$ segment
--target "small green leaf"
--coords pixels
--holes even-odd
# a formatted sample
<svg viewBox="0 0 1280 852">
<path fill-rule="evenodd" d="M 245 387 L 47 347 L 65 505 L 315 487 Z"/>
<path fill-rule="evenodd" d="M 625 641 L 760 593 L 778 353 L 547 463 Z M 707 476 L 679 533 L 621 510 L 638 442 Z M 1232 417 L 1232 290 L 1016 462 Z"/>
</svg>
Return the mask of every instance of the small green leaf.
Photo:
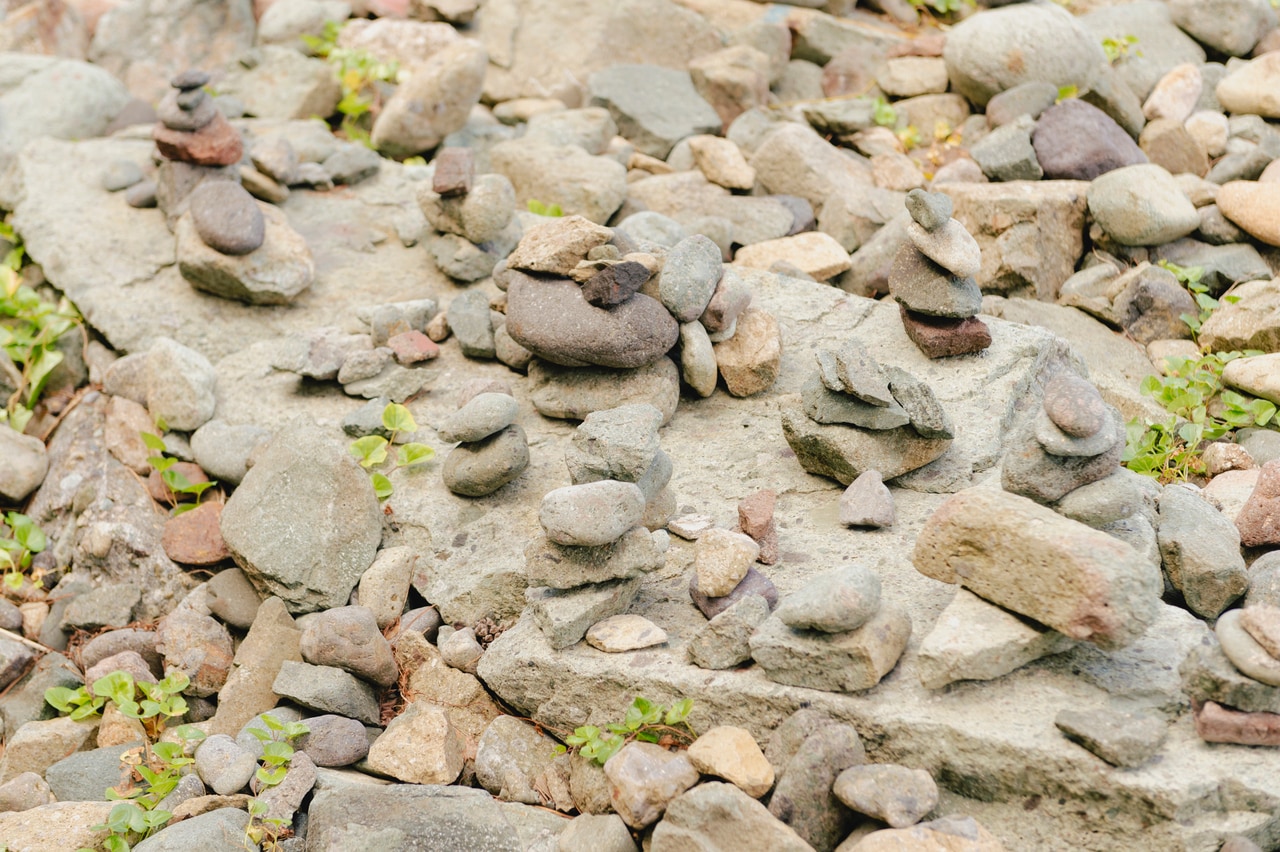
<svg viewBox="0 0 1280 852">
<path fill-rule="evenodd" d="M 394 432 L 413 432 L 417 430 L 417 425 L 408 409 L 403 405 L 395 403 L 390 403 L 385 408 L 382 414 L 382 422 L 385 428 Z"/>
<path fill-rule="evenodd" d="M 142 432 L 140 434 L 143 441 L 147 448 L 157 453 L 162 454 L 167 450 L 166 445 L 161 437 L 152 433 Z"/>
<path fill-rule="evenodd" d="M 83 689 L 75 690 L 65 687 L 52 687 L 45 690 L 44 695 L 46 702 L 62 713 L 69 713 L 80 703 L 79 699 L 83 694 Z M 87 695 L 82 697 L 87 699 Z"/>
<path fill-rule="evenodd" d="M 387 498 L 393 493 L 393 486 L 389 479 L 383 474 L 378 472 L 371 473 L 371 478 L 375 494 L 380 501 Z"/>
<path fill-rule="evenodd" d="M 92 686 L 93 695 L 105 696 L 116 702 L 117 706 L 127 702 L 131 703 L 135 693 L 135 681 L 129 673 L 117 670 L 96 680 Z"/>
<path fill-rule="evenodd" d="M 397 454 L 397 464 L 403 468 L 425 463 L 434 457 L 435 453 L 434 449 L 425 444 L 412 442 L 399 446 Z"/>
<path fill-rule="evenodd" d="M 366 468 L 380 463 L 387 458 L 387 439 L 377 435 L 371 435 L 353 441 L 349 447 L 351 455 L 360 460 L 360 464 Z"/>
</svg>

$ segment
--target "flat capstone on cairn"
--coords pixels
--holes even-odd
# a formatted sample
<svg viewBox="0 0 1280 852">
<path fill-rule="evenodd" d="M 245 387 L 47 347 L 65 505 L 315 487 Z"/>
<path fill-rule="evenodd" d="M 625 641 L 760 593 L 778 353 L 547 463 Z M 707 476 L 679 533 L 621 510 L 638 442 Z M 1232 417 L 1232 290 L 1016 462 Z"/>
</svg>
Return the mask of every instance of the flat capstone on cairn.
<svg viewBox="0 0 1280 852">
<path fill-rule="evenodd" d="M 469 284 L 490 276 L 501 259 L 510 253 L 521 237 L 523 230 L 521 218 L 516 216 L 516 194 L 510 180 L 502 174 L 492 173 L 476 175 L 473 152 L 469 148 L 443 147 L 431 162 L 432 180 L 421 187 L 417 195 L 418 206 L 434 231 L 427 241 L 427 247 L 440 270 L 458 283 Z M 492 358 L 494 354 L 489 352 L 478 356 Z"/>
<path fill-rule="evenodd" d="M 981 270 L 981 251 L 976 241 L 958 220 L 952 218 L 952 201 L 948 195 L 913 189 L 907 194 L 906 205 L 913 221 L 907 225 L 908 242 L 904 243 L 896 256 L 888 281 L 891 295 L 899 302 L 903 324 L 908 336 L 928 358 L 938 358 L 977 353 L 991 345 L 990 330 L 976 316 L 981 309 L 982 294 L 974 278 Z"/>
</svg>

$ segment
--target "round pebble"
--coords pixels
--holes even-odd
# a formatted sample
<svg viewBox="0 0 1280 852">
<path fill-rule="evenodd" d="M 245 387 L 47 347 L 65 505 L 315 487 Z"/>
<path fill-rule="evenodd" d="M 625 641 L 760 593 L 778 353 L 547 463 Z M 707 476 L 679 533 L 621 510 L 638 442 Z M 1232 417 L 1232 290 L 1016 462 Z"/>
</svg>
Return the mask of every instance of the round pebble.
<svg viewBox="0 0 1280 852">
<path fill-rule="evenodd" d="M 197 233 L 206 245 L 226 255 L 245 255 L 259 248 L 265 239 L 265 220 L 259 205 L 241 185 L 228 181 L 207 181 L 190 194 L 189 208 Z"/>
<path fill-rule="evenodd" d="M 1084 378 L 1070 374 L 1060 374 L 1048 383 L 1044 392 L 1044 409 L 1052 423 L 1070 436 L 1084 438 L 1093 436 L 1104 427 L 1107 413 L 1105 404 L 1096 388 Z"/>
<path fill-rule="evenodd" d="M 482 393 L 471 400 L 464 406 L 447 417 L 440 425 L 437 431 L 441 440 L 448 442 L 467 442 L 480 440 L 505 428 L 515 421 L 519 409 L 516 400 L 509 395 L 500 393 Z"/>
</svg>

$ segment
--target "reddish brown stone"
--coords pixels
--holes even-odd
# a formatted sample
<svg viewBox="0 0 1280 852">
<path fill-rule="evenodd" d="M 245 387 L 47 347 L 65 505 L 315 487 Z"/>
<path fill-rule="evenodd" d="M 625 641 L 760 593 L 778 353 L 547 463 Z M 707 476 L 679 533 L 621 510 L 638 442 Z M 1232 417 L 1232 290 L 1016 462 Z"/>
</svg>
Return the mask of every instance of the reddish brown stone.
<svg viewBox="0 0 1280 852">
<path fill-rule="evenodd" d="M 435 168 L 432 187 L 433 191 L 444 197 L 464 195 L 471 190 L 474 177 L 474 163 L 471 149 L 463 147 L 446 147 L 439 151 L 433 161 Z"/>
<path fill-rule="evenodd" d="M 1280 544 L 1280 460 L 1274 460 L 1262 465 L 1256 486 L 1237 517 L 1236 524 L 1241 536 L 1242 544 L 1252 547 Z"/>
<path fill-rule="evenodd" d="M 932 359 L 979 352 L 991 345 L 992 339 L 988 327 L 976 317 L 969 317 L 962 320 L 927 316 L 910 311 L 900 305 L 903 324 L 908 336 L 926 356 Z"/>
<path fill-rule="evenodd" d="M 146 487 L 151 497 L 158 502 L 171 505 L 176 503 L 195 499 L 193 495 L 177 494 L 168 488 L 159 472 L 153 468 L 146 481 Z M 188 462 L 177 462 L 170 469 L 180 474 L 193 484 L 207 482 L 209 478 L 198 465 Z"/>
<path fill-rule="evenodd" d="M 1261 712 L 1245 712 L 1224 707 L 1212 701 L 1207 701 L 1200 705 L 1193 704 L 1193 712 L 1197 733 L 1204 742 L 1228 743 L 1257 746 L 1280 746 L 1280 714 Z"/>
<path fill-rule="evenodd" d="M 605 267 L 585 282 L 582 286 L 583 295 L 589 304 L 598 307 L 606 307 L 622 303 L 638 291 L 650 278 L 649 270 L 642 264 L 632 261 L 626 261 Z"/>
<path fill-rule="evenodd" d="M 691 599 L 708 620 L 749 595 L 756 594 L 764 596 L 771 610 L 778 604 L 778 592 L 771 580 L 752 566 L 745 576 L 729 594 L 721 597 L 711 597 L 701 594 L 698 587 L 697 575 L 694 571 L 689 588 Z"/>
<path fill-rule="evenodd" d="M 758 559 L 760 563 L 768 565 L 774 564 L 778 561 L 779 549 L 778 535 L 774 515 L 777 496 L 774 491 L 766 489 L 755 493 L 739 502 L 738 508 L 739 526 L 742 531 L 756 541 L 760 548 Z"/>
<path fill-rule="evenodd" d="M 243 143 L 240 133 L 230 125 L 222 114 L 218 113 L 213 121 L 196 131 L 177 131 L 158 124 L 153 131 L 153 137 L 161 154 L 168 159 L 209 166 L 224 166 L 239 162 L 243 154 Z"/>
<path fill-rule="evenodd" d="M 387 345 L 392 351 L 397 362 L 403 366 L 437 358 L 439 354 L 439 347 L 422 332 L 415 330 L 411 330 L 393 335 L 387 340 Z"/>
<path fill-rule="evenodd" d="M 172 517 L 166 521 L 161 539 L 164 552 L 175 562 L 188 565 L 212 565 L 231 557 L 220 532 L 220 520 L 223 503 L 217 502 L 206 502 L 194 509 Z"/>
</svg>

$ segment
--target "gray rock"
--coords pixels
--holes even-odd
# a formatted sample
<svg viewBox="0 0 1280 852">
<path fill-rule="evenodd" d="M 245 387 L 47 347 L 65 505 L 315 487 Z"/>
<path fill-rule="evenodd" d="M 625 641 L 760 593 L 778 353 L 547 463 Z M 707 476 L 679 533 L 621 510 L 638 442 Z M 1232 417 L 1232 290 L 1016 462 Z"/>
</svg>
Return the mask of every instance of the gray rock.
<svg viewBox="0 0 1280 852">
<path fill-rule="evenodd" d="M 879 470 L 886 481 L 922 467 L 942 455 L 952 443 L 948 438 L 922 438 L 915 430 L 907 426 L 876 432 L 869 432 L 841 425 L 824 425 L 814 422 L 799 409 L 783 407 L 782 412 L 783 433 L 802 467 L 809 472 L 832 477 L 846 486 L 867 470 Z"/>
<path fill-rule="evenodd" d="M 102 182 L 103 188 L 109 192 L 117 192 L 135 185 L 143 180 L 143 174 L 141 168 L 131 160 L 117 160 L 108 164 L 103 173 Z"/>
<path fill-rule="evenodd" d="M 915 222 L 927 231 L 935 231 L 943 226 L 951 217 L 953 210 L 953 205 L 951 199 L 943 193 L 932 193 L 917 189 L 907 193 L 906 202 L 907 209 Z"/>
<path fill-rule="evenodd" d="M 665 565 L 665 551 L 656 544 L 653 534 L 641 526 L 635 526 L 624 533 L 616 541 L 600 546 L 583 547 L 557 544 L 540 536 L 525 547 L 525 575 L 532 586 L 547 586 L 554 589 L 568 589 L 615 580 L 635 578 Z"/>
<path fill-rule="evenodd" d="M 911 425 L 921 437 L 949 439 L 954 438 L 954 429 L 947 415 L 930 386 L 899 367 L 891 367 L 886 370 L 889 388 L 894 400 L 907 412 Z"/>
<path fill-rule="evenodd" d="M 206 245 L 224 254 L 233 255 L 244 255 L 254 251 L 262 245 L 265 238 L 265 220 L 258 204 L 241 185 L 230 181 L 212 181 L 201 184 L 188 196 L 188 209 L 197 233 Z"/>
<path fill-rule="evenodd" d="M 336 666 L 385 688 L 396 682 L 399 672 L 389 643 L 382 635 L 372 611 L 362 606 L 344 606 L 316 613 L 303 620 L 300 650 L 305 661 L 320 666 Z"/>
<path fill-rule="evenodd" d="M 385 397 L 394 402 L 403 403 L 423 388 L 429 379 L 430 373 L 425 370 L 411 367 L 405 367 L 395 363 L 388 363 L 379 374 L 370 378 L 351 382 L 343 386 L 343 391 L 352 396 L 359 396 L 369 399 Z"/>
<path fill-rule="evenodd" d="M 207 794 L 207 789 L 197 773 L 192 773 L 182 776 L 172 791 L 157 804 L 157 809 L 166 810 L 172 812 L 182 803 Z"/>
<path fill-rule="evenodd" d="M 427 245 L 439 269 L 451 278 L 464 283 L 476 282 L 492 274 L 497 261 L 496 255 L 456 234 L 431 235 L 427 241 Z"/>
<path fill-rule="evenodd" d="M 1191 489 L 1179 486 L 1168 486 L 1159 497 L 1159 522 L 1157 533 L 1164 569 L 1170 581 L 1183 595 L 1189 608 L 1197 614 L 1207 618 L 1215 618 L 1248 590 L 1250 581 L 1240 549 L 1239 532 L 1233 522 Z"/>
<path fill-rule="evenodd" d="M 159 337 L 147 352 L 146 369 L 146 395 L 148 410 L 154 418 L 163 419 L 169 428 L 185 431 L 195 430 L 212 418 L 216 404 L 214 393 L 216 375 L 208 359 L 199 353 L 169 338 Z"/>
<path fill-rule="evenodd" d="M 615 809 L 625 822 L 633 828 L 641 829 L 656 822 L 662 815 L 668 803 L 698 782 L 699 775 L 684 752 L 672 752 L 656 744 L 643 742 L 630 742 L 605 763 L 604 771 L 611 785 L 611 799 Z"/>
<path fill-rule="evenodd" d="M 605 479 L 639 482 L 651 467 L 658 452 L 658 430 L 663 420 L 662 412 L 653 406 L 642 403 L 621 406 L 588 414 L 575 431 L 566 452 L 566 461 L 572 482 L 578 484 Z"/>
<path fill-rule="evenodd" d="M 1067 738 L 1077 742 L 1110 764 L 1124 768 L 1140 766 L 1150 760 L 1163 744 L 1168 735 L 1168 724 L 1160 718 L 1140 713 L 1126 713 L 1108 709 L 1088 710 L 1065 709 L 1056 716 L 1055 723 Z"/>
<path fill-rule="evenodd" d="M 342 366 L 353 353 L 371 350 L 372 344 L 368 334 L 348 334 L 335 327 L 325 326 L 311 330 L 305 334 L 292 335 L 285 339 L 274 355 L 272 365 L 275 369 L 291 371 L 305 377 L 320 380 L 332 380 L 336 378 Z"/>
<path fill-rule="evenodd" d="M 393 156 L 414 154 L 436 147 L 449 134 L 463 128 L 471 109 L 479 100 L 488 59 L 485 49 L 476 41 L 461 40 L 436 52 L 414 68 L 410 77 L 384 105 L 373 126 L 371 140 L 375 149 Z M 431 110 L 422 110 L 422 104 L 435 104 Z"/>
<path fill-rule="evenodd" d="M 274 820 L 281 820 L 283 824 L 291 824 L 305 797 L 310 793 L 316 782 L 316 767 L 309 755 L 304 752 L 296 752 L 290 761 L 284 779 L 275 786 L 265 788 L 255 777 L 251 783 L 251 787 L 257 795 L 259 801 L 268 807 L 263 819 Z"/>
<path fill-rule="evenodd" d="M 234 425 L 215 419 L 207 422 L 191 435 L 191 448 L 197 464 L 213 479 L 237 486 L 243 479 L 248 469 L 248 460 L 253 453 L 270 439 L 270 431 L 252 424 Z"/>
<path fill-rule="evenodd" d="M 461 444 L 451 450 L 442 467 L 442 477 L 447 488 L 454 493 L 472 497 L 481 497 L 492 493 L 518 478 L 529 465 L 528 439 L 519 424 L 513 424 L 479 441 Z"/>
<path fill-rule="evenodd" d="M 1059 8 L 1021 4 L 987 11 L 960 22 L 949 35 L 943 54 L 953 88 L 976 104 L 985 105 L 994 95 L 1026 82 L 1047 82 L 1057 86 L 1076 85 L 1082 92 L 1088 89 L 1106 60 L 1099 43 L 1074 17 Z"/>
<path fill-rule="evenodd" d="M 769 812 L 792 828 L 815 849 L 832 850 L 848 832 L 854 821 L 853 814 L 845 808 L 833 792 L 834 782 L 843 771 L 866 761 L 864 749 L 856 730 L 850 725 L 833 722 L 811 711 L 802 710 L 788 719 L 777 731 L 767 754 L 772 764 L 781 767 L 769 806 Z M 814 713 L 818 718 L 811 721 L 801 714 Z M 807 736 L 802 733 L 811 723 L 814 729 Z M 774 743 L 780 737 L 794 742 Z"/>
<path fill-rule="evenodd" d="M 195 752 L 195 768 L 201 779 L 216 795 L 229 795 L 240 791 L 247 786 L 258 766 L 254 755 L 237 744 L 233 738 L 224 734 L 216 734 L 201 741 Z"/>
<path fill-rule="evenodd" d="M 132 622 L 134 611 L 141 599 L 141 589 L 132 583 L 121 583 L 97 588 L 75 597 L 64 610 L 62 621 L 63 629 L 69 631 L 73 628 L 88 631 L 96 631 L 104 627 L 122 627 Z"/>
<path fill-rule="evenodd" d="M 1198 3 L 1193 0 L 1174 0 L 1168 4 L 1174 23 L 1201 43 L 1229 56 L 1246 56 L 1262 35 L 1277 26 L 1276 11 L 1266 3 L 1250 0 L 1222 0 L 1218 2 Z"/>
<path fill-rule="evenodd" d="M 361 144 L 353 143 L 342 145 L 322 163 L 323 167 L 335 184 L 355 184 L 374 175 L 380 169 L 383 159 L 377 152 Z"/>
<path fill-rule="evenodd" d="M 1033 416 L 1033 428 L 1035 439 L 1047 454 L 1062 458 L 1091 458 L 1105 453 L 1115 445 L 1119 439 L 1114 430 L 1102 426 L 1090 437 L 1074 437 L 1055 425 L 1047 412 L 1042 409 Z"/>
<path fill-rule="evenodd" d="M 261 593 L 279 595 L 297 613 L 345 604 L 360 576 L 372 562 L 381 538 L 382 513 L 365 472 L 325 430 L 297 421 L 278 433 L 259 454 L 256 462 L 227 503 L 221 517 L 221 534 L 237 563 Z"/>
<path fill-rule="evenodd" d="M 689 589 L 691 598 L 700 611 L 710 620 L 746 597 L 757 595 L 765 598 L 771 611 L 778 603 L 778 592 L 772 581 L 752 565 L 743 578 L 727 596 L 713 597 L 703 594 L 699 588 L 698 577 L 696 571 L 692 576 Z"/>
<path fill-rule="evenodd" d="M 982 294 L 973 278 L 954 275 L 928 258 L 913 245 L 905 244 L 898 252 L 889 275 L 889 288 L 895 299 L 910 310 L 929 316 L 945 317 L 961 319 L 976 315 L 981 307 Z"/>
<path fill-rule="evenodd" d="M 1109 476 L 1072 490 L 1051 506 L 1058 513 L 1096 528 L 1122 520 L 1136 514 L 1155 520 L 1155 501 L 1160 492 L 1149 478 L 1122 469 Z"/>
<path fill-rule="evenodd" d="M 19 505 L 41 484 L 47 472 L 49 463 L 44 443 L 37 437 L 24 435 L 7 426 L 0 434 L 0 495 L 8 502 Z"/>
<path fill-rule="evenodd" d="M 233 852 L 244 849 L 244 839 L 250 816 L 243 810 L 233 807 L 221 807 L 214 810 L 168 825 L 160 832 L 138 843 L 132 849 L 144 852 L 177 852 L 197 848 L 211 852 Z"/>
<path fill-rule="evenodd" d="M 482 289 L 471 289 L 458 296 L 450 303 L 448 315 L 450 329 L 458 340 L 464 355 L 474 358 L 494 358 L 495 354 L 492 322 L 490 318 L 489 297 Z"/>
<path fill-rule="evenodd" d="M 441 440 L 451 442 L 469 442 L 481 440 L 513 424 L 519 411 L 517 403 L 509 394 L 491 393 L 482 393 L 448 416 L 436 430 Z"/>
<path fill-rule="evenodd" d="M 380 720 L 379 706 L 375 690 L 368 684 L 339 668 L 328 666 L 318 666 L 285 660 L 272 686 L 274 692 L 305 707 L 341 715 L 372 725 L 378 724 Z"/>
<path fill-rule="evenodd" d="M 990 126 L 994 128 L 1010 123 L 1023 115 L 1028 115 L 1034 119 L 1038 119 L 1058 101 L 1058 86 L 1053 83 L 1041 81 L 1032 81 L 1017 85 L 994 96 L 987 104 L 985 113 Z"/>
<path fill-rule="evenodd" d="M 1135 340 L 1145 345 L 1157 340 L 1190 339 L 1192 335 L 1182 316 L 1197 315 L 1198 307 L 1191 293 L 1181 286 L 1169 271 L 1150 266 L 1144 273 L 1137 276 L 1114 301 L 1114 310 L 1123 327 Z"/>
<path fill-rule="evenodd" d="M 368 754 L 369 740 L 365 728 L 359 721 L 342 716 L 329 714 L 305 719 L 309 732 L 296 740 L 296 748 L 308 754 L 316 766 L 331 767 L 346 766 L 363 759 Z"/>
<path fill-rule="evenodd" d="M 191 213 L 180 216 L 175 226 L 177 258 L 180 272 L 195 288 L 221 297 L 256 305 L 278 305 L 288 303 L 310 286 L 315 277 L 315 265 L 305 238 L 290 226 L 284 214 L 272 206 L 257 207 L 258 202 L 252 202 L 264 220 L 264 238 L 259 249 L 243 255 L 225 254 L 207 245 L 201 238 Z"/>
<path fill-rule="evenodd" d="M 568 758 L 557 755 L 556 741 L 526 722 L 504 714 L 491 721 L 480 737 L 475 758 L 476 779 L 488 791 L 502 800 L 520 802 L 531 805 L 564 805 L 566 810 L 573 807 L 568 788 L 569 778 Z"/>
<path fill-rule="evenodd" d="M 558 848 L 559 852 L 638 852 L 639 848 L 635 843 L 627 826 L 617 815 L 612 813 L 598 815 L 583 813 L 571 820 L 560 836 Z"/>
<path fill-rule="evenodd" d="M 1153 164 L 1122 167 L 1106 173 L 1090 183 L 1087 196 L 1089 211 L 1106 234 L 1121 245 L 1160 245 L 1187 235 L 1198 227 L 1199 219 L 1194 207 L 1165 169 Z"/>
<path fill-rule="evenodd" d="M 496 144 L 489 152 L 493 170 L 506 176 L 514 186 L 518 201 L 553 199 L 569 214 L 576 214 L 598 223 L 606 223 L 627 197 L 626 167 L 615 159 L 605 156 L 592 156 L 576 145 L 527 144 L 523 139 Z"/>
<path fill-rule="evenodd" d="M 774 614 L 788 626 L 796 630 L 814 630 L 826 633 L 838 633 L 857 630 L 873 618 L 880 608 L 880 578 L 876 573 L 862 566 L 851 566 L 835 572 L 827 573 L 811 581 L 800 590 L 783 598 Z"/>
<path fill-rule="evenodd" d="M 1188 696 L 1198 701 L 1211 701 L 1245 712 L 1257 712 L 1280 713 L 1280 687 L 1265 684 L 1241 672 L 1225 654 L 1219 641 L 1206 635 L 1189 652 L 1179 668 L 1183 688 Z"/>
<path fill-rule="evenodd" d="M 190 609 L 178 608 L 162 619 L 156 632 L 156 651 L 163 655 L 165 671 L 180 670 L 192 680 L 185 693 L 199 698 L 216 694 L 226 682 L 233 660 L 233 646 L 230 634 L 224 626 L 211 617 Z"/>
<path fill-rule="evenodd" d="M 36 657 L 33 651 L 25 645 L 5 637 L 0 637 L 0 688 L 6 687 L 17 679 Z"/>
<path fill-rule="evenodd" d="M 893 828 L 903 828 L 917 823 L 938 805 L 938 788 L 932 777 L 925 771 L 892 764 L 872 764 L 847 768 L 836 779 L 832 790 L 842 802 L 854 810 L 886 823 Z"/>
<path fill-rule="evenodd" d="M 744 597 L 715 616 L 692 637 L 687 646 L 690 660 L 693 664 L 706 669 L 729 669 L 751 659 L 749 641 L 751 634 L 770 614 L 770 604 L 762 595 L 752 594 Z"/>
<path fill-rule="evenodd" d="M 1037 158 L 1037 153 L 1032 144 L 1031 135 L 1035 122 L 1028 116 L 1022 116 L 1007 124 L 998 127 L 970 147 L 970 154 L 990 180 L 998 181 L 1037 180 L 1044 176 L 1044 171 Z"/>
<path fill-rule="evenodd" d="M 0 720 L 4 725 L 6 737 L 11 738 L 26 722 L 53 719 L 58 712 L 45 701 L 45 690 L 54 687 L 64 687 L 75 689 L 84 685 L 81 669 L 60 653 L 50 652 L 39 658 L 34 667 L 7 688 L 5 700 L 0 703 Z"/>
<path fill-rule="evenodd" d="M 868 470 L 857 477 L 841 495 L 839 506 L 839 523 L 849 526 L 880 528 L 894 525 L 896 514 L 892 496 L 878 471 Z"/>
<path fill-rule="evenodd" d="M 1173 23 L 1168 4 L 1143 0 L 1136 4 L 1125 4 L 1121 7 L 1097 8 L 1077 20 L 1100 42 L 1104 38 L 1115 38 L 1131 35 L 1138 39 L 1123 60 L 1112 66 L 1115 80 L 1133 93 L 1139 103 L 1145 100 L 1156 83 L 1172 68 L 1182 63 L 1201 64 L 1205 62 L 1205 50 Z"/>
<path fill-rule="evenodd" d="M 1112 427 L 1116 436 L 1110 449 L 1099 455 L 1091 457 L 1067 457 L 1051 455 L 1045 452 L 1034 436 L 1035 424 L 1032 418 L 1011 438 L 1011 448 L 1003 461 L 1002 485 L 1005 490 L 1045 503 L 1059 500 L 1072 490 L 1111 475 L 1119 465 L 1124 445 L 1123 423 L 1117 412 L 1112 411 Z"/>
<path fill-rule="evenodd" d="M 342 423 L 342 427 L 345 434 L 353 438 L 357 438 L 375 435 L 390 439 L 391 433 L 382 422 L 382 413 L 391 401 L 388 397 L 376 397 L 344 417 Z"/>
<path fill-rule="evenodd" d="M 661 302 L 679 322 L 691 322 L 703 314 L 715 291 L 722 273 L 721 249 L 706 236 L 696 234 L 680 241 L 670 249 L 659 275 L 658 291 Z"/>
<path fill-rule="evenodd" d="M 654 157 L 664 159 L 675 143 L 686 137 L 702 133 L 717 133 L 721 127 L 721 120 L 715 109 L 698 94 L 688 72 L 650 65 L 617 64 L 592 74 L 588 81 L 592 105 L 606 107 L 615 120 L 620 134 L 636 145 L 637 150 Z"/>
<path fill-rule="evenodd" d="M 0 813 L 25 811 L 51 802 L 55 800 L 46 781 L 37 772 L 25 772 L 0 785 Z"/>
<path fill-rule="evenodd" d="M 1242 610 L 1232 610 L 1220 616 L 1215 626 L 1215 634 L 1220 643 L 1222 652 L 1239 672 L 1256 681 L 1271 686 L 1280 686 L 1280 662 L 1242 625 Z"/>
<path fill-rule="evenodd" d="M 644 495 L 636 485 L 614 480 L 604 480 L 552 490 L 544 496 L 538 518 L 551 541 L 565 545 L 594 546 L 606 545 L 615 541 L 640 521 L 644 510 Z"/>
<path fill-rule="evenodd" d="M 103 801 L 107 788 L 118 786 L 121 780 L 122 756 L 127 752 L 142 745 L 139 741 L 126 744 L 75 752 L 50 765 L 44 772 L 44 778 L 57 801 Z"/>
<path fill-rule="evenodd" d="M 655 828 L 652 837 L 652 849 L 656 852 L 687 849 L 702 852 L 761 852 L 776 850 L 790 852 L 804 852 L 813 848 L 790 827 L 770 813 L 768 809 L 732 784 L 709 781 L 672 800 L 663 819 Z"/>
<path fill-rule="evenodd" d="M 894 667 L 905 648 L 911 631 L 910 619 L 905 610 L 895 604 L 887 604 L 860 628 L 845 633 L 824 633 L 791 629 L 776 614 L 765 622 L 750 639 L 753 659 L 760 665 L 768 678 L 778 683 L 836 692 L 856 692 L 872 688 Z"/>
<path fill-rule="evenodd" d="M 801 398 L 803 411 L 808 418 L 819 424 L 845 424 L 875 431 L 889 430 L 905 426 L 911 421 L 906 411 L 895 402 L 888 406 L 882 406 L 866 403 L 852 395 L 830 390 L 818 376 L 813 376 L 802 388 Z"/>
<path fill-rule="evenodd" d="M 576 283 L 565 280 L 539 280 L 514 272 L 508 288 L 507 331 L 516 342 L 540 357 L 565 366 L 596 365 L 619 368 L 632 368 L 648 365 L 660 358 L 674 345 L 678 336 L 678 323 L 657 300 L 638 293 L 623 303 L 607 310 L 589 306 Z"/>
<path fill-rule="evenodd" d="M 565 648 L 580 641 L 590 627 L 602 619 L 624 612 L 631 604 L 640 588 L 640 579 L 631 579 L 567 590 L 559 590 L 543 587 L 531 588 L 526 591 L 526 600 L 533 619 L 553 649 Z"/>
<path fill-rule="evenodd" d="M 7 164 L 30 140 L 44 136 L 60 139 L 88 138 L 101 135 L 129 100 L 129 94 L 120 80 L 104 68 L 77 60 L 22 56 L 7 63 L 5 91 L 0 100 L 6 119 L 5 139 L 0 144 L 0 162 Z"/>
</svg>

